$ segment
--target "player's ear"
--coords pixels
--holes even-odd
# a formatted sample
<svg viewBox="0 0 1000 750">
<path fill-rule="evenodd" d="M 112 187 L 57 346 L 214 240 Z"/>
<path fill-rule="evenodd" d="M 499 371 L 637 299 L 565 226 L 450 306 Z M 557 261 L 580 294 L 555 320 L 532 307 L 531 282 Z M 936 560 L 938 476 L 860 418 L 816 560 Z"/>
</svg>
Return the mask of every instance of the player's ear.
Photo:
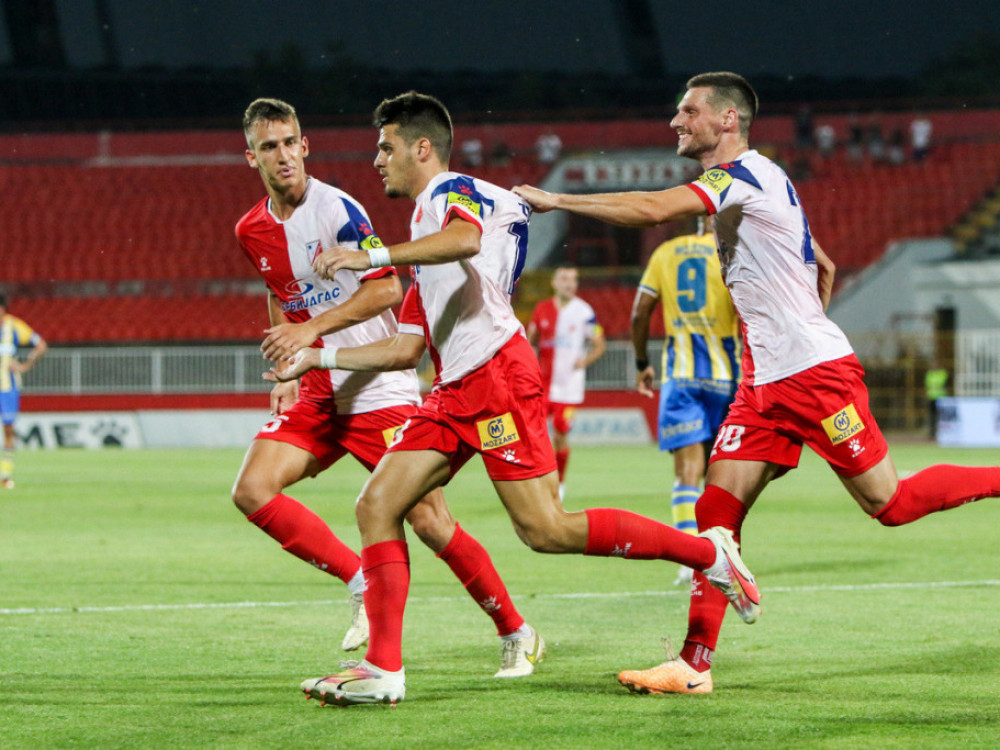
<svg viewBox="0 0 1000 750">
<path fill-rule="evenodd" d="M 301 137 L 302 149 L 302 153 L 303 157 L 309 156 L 309 144 L 308 139 L 305 135 Z"/>
<path fill-rule="evenodd" d="M 245 152 L 245 155 L 249 165 L 252 168 L 257 169 L 258 167 L 254 151 L 248 147 Z"/>
<path fill-rule="evenodd" d="M 428 159 L 433 154 L 433 148 L 429 139 L 425 138 L 419 138 L 416 143 L 416 155 L 419 160 L 424 161 Z"/>
</svg>

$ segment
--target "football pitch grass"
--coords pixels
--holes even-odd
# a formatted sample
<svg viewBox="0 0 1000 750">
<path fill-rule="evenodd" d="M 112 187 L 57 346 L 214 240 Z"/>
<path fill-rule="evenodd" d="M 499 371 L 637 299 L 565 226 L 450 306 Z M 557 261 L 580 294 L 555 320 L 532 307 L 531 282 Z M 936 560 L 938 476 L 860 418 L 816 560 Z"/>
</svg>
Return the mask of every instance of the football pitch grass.
<svg viewBox="0 0 1000 750">
<path fill-rule="evenodd" d="M 491 624 L 439 560 L 418 543 L 411 543 L 412 581 L 403 635 L 408 697 L 399 705 L 322 709 L 297 691 L 300 680 L 335 670 L 350 613 L 343 584 L 293 558 L 243 519 L 227 498 L 242 452 L 240 451 L 19 452 L 16 490 L 0 493 L 0 748 L 249 747 L 425 748 L 643 748 L 664 747 L 943 748 L 1000 746 L 1000 551 L 996 546 L 1000 501 L 982 501 L 896 529 L 885 529 L 861 513 L 829 469 L 807 450 L 799 469 L 768 487 L 745 524 L 746 559 L 763 590 L 763 616 L 748 627 L 728 614 L 713 669 L 715 692 L 710 695 L 641 696 L 628 693 L 614 679 L 620 669 L 649 667 L 663 660 L 660 638 L 668 635 L 679 647 L 686 628 L 686 592 L 672 586 L 674 564 L 538 555 L 520 544 L 477 459 L 445 489 L 454 514 L 489 549 L 521 612 L 548 640 L 548 656 L 531 678 L 494 680 L 500 648 Z M 566 507 L 617 506 L 669 520 L 670 461 L 653 448 L 575 448 L 570 467 Z M 289 491 L 321 514 L 356 549 L 352 502 L 366 475 L 355 463 L 347 461 Z M 995 464 L 997 451 L 953 451 L 906 443 L 892 445 L 901 473 L 938 463 Z"/>
</svg>

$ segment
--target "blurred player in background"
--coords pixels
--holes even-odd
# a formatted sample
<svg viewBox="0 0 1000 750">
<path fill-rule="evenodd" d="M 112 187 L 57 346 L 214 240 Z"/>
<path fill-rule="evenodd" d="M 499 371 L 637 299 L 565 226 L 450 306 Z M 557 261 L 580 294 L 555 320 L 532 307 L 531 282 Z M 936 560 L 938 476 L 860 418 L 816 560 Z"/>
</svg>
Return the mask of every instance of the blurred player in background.
<svg viewBox="0 0 1000 750">
<path fill-rule="evenodd" d="M 301 133 L 295 109 L 280 100 L 258 99 L 248 107 L 244 119 L 248 163 L 259 172 L 269 195 L 240 220 L 235 231 L 241 247 L 269 287 L 268 308 L 271 325 L 261 348 L 266 358 L 278 361 L 301 348 L 359 345 L 395 334 L 397 324 L 389 308 L 403 298 L 398 276 L 391 266 L 360 273 L 344 269 L 330 279 L 319 278 L 311 265 L 322 249 L 340 244 L 364 249 L 383 246 L 362 207 L 344 192 L 307 176 L 304 165 L 309 143 Z M 358 555 L 343 543 L 317 515 L 282 491 L 302 478 L 315 476 L 348 453 L 370 470 L 378 463 L 398 428 L 409 418 L 419 400 L 416 373 L 411 371 L 380 374 L 308 373 L 301 381 L 276 385 L 270 398 L 274 419 L 262 428 L 247 453 L 233 489 L 233 500 L 251 521 L 296 556 L 347 583 L 355 616 L 341 646 L 347 651 L 359 648 L 368 638 L 368 624 L 363 605 L 364 580 Z M 481 608 L 493 619 L 505 644 L 506 660 L 496 677 L 515 677 L 530 674 L 535 664 L 509 655 L 531 631 L 514 606 L 485 549 L 452 519 L 440 490 L 435 490 L 414 507 L 408 518 L 418 536 L 446 562 Z"/>
<path fill-rule="evenodd" d="M 548 414 L 552 418 L 560 497 L 564 494 L 565 474 L 570 452 L 568 437 L 576 409 L 584 401 L 586 369 L 603 355 L 605 348 L 605 339 L 592 307 L 576 295 L 579 281 L 577 268 L 568 266 L 556 267 L 551 284 L 556 295 L 539 303 L 535 308 L 527 329 L 527 339 L 537 350 L 546 397 Z"/>
<path fill-rule="evenodd" d="M 478 452 L 519 537 L 535 551 L 674 560 L 704 571 L 713 584 L 723 588 L 747 623 L 757 617 L 756 589 L 728 533 L 712 529 L 697 538 L 628 511 L 603 508 L 567 514 L 559 500 L 555 458 L 548 435 L 539 365 L 509 302 L 527 250 L 528 207 L 511 193 L 489 183 L 447 170 L 454 134 L 445 105 L 432 97 L 412 92 L 382 102 L 375 112 L 379 152 L 375 162 L 390 197 L 408 197 L 415 202 L 410 242 L 361 251 L 345 246 L 326 250 L 313 263 L 320 275 L 332 276 L 349 267 L 361 272 L 395 263 L 412 265 L 414 281 L 402 304 L 399 333 L 383 342 L 344 349 L 301 349 L 287 367 L 279 366 L 270 374 L 273 379 L 290 379 L 317 368 L 359 372 L 411 368 L 428 348 L 437 373 L 435 388 L 402 428 L 361 493 L 357 507 L 371 636 L 365 660 L 334 675 L 306 680 L 301 687 L 311 697 L 338 704 L 397 702 L 406 694 L 401 649 L 403 617 L 409 584 L 409 561 L 402 521 L 423 494 L 445 483 Z"/>
<path fill-rule="evenodd" d="M 647 349 L 651 317 L 657 304 L 662 302 L 662 314 L 666 335 L 662 356 L 658 419 L 658 442 L 660 450 L 673 453 L 674 481 L 671 504 L 674 527 L 693 534 L 698 533 L 695 511 L 711 445 L 735 395 L 740 361 L 739 321 L 722 278 L 709 219 L 698 218 L 698 233 L 678 237 L 655 248 L 640 282 L 632 308 L 631 329 L 637 373 L 636 386 L 639 393 L 653 398 L 654 367 L 649 363 Z M 689 567 L 681 567 L 675 585 L 691 583 L 693 571 Z"/>
<path fill-rule="evenodd" d="M 834 265 L 812 238 L 803 208 L 789 178 L 776 164 L 748 146 L 749 128 L 759 109 L 757 95 L 744 77 L 721 71 L 692 77 L 670 125 L 679 133 L 678 154 L 697 160 L 706 171 L 694 182 L 662 191 L 581 195 L 553 194 L 525 185 L 514 189 L 538 211 L 561 209 L 624 226 L 650 226 L 708 214 L 714 216 L 714 231 L 725 280 L 744 327 L 743 380 L 712 450 L 705 491 L 697 503 L 698 528 L 723 526 L 738 540 L 746 513 L 769 481 L 796 467 L 804 442 L 827 461 L 860 507 L 885 526 L 896 526 L 985 497 L 1000 496 L 1000 467 L 977 468 L 937 465 L 900 480 L 888 454 L 888 446 L 869 409 L 862 368 L 843 332 L 824 314 L 832 292 Z M 710 666 L 727 603 L 695 573 L 687 639 L 679 656 L 649 670 L 621 672 L 619 682 L 639 692 L 712 692 Z"/>
<path fill-rule="evenodd" d="M 46 352 L 47 344 L 43 338 L 22 320 L 8 313 L 6 296 L 0 295 L 0 419 L 3 425 L 3 448 L 0 454 L 0 488 L 13 489 L 15 485 L 13 477 L 14 455 L 16 444 L 15 424 L 20 408 L 21 375 L 30 370 Z M 17 358 L 19 351 L 28 348 L 32 350 L 23 361 Z"/>
</svg>

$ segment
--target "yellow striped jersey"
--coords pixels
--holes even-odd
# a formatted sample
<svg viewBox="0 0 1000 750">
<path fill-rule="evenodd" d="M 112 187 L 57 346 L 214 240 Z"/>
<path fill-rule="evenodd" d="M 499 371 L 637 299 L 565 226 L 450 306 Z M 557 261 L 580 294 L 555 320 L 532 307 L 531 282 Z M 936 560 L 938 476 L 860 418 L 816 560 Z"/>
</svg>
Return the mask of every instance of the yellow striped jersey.
<svg viewBox="0 0 1000 750">
<path fill-rule="evenodd" d="M 10 365 L 19 348 L 34 346 L 38 340 L 37 334 L 24 321 L 10 314 L 5 314 L 0 321 L 0 392 L 6 392 L 20 389 L 20 378 L 18 374 L 11 371 Z"/>
<path fill-rule="evenodd" d="M 640 291 L 660 298 L 666 335 L 662 366 L 662 379 L 738 381 L 741 350 L 739 335 L 739 320 L 722 277 L 713 237 L 709 235 L 683 235 L 660 245 L 654 252 L 640 281 Z"/>
</svg>

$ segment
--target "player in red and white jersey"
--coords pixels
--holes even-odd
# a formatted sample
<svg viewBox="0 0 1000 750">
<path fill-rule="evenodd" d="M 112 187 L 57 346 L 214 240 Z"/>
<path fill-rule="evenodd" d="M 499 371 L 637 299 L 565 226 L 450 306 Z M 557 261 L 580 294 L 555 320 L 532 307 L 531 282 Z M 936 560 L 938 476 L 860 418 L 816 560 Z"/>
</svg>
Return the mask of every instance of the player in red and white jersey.
<svg viewBox="0 0 1000 750">
<path fill-rule="evenodd" d="M 358 371 L 399 369 L 412 366 L 429 347 L 440 377 L 430 395 L 402 429 L 363 490 L 357 505 L 371 637 L 365 661 L 335 675 L 307 680 L 301 685 L 308 695 L 339 703 L 396 702 L 406 694 L 401 651 L 402 620 L 409 582 L 408 555 L 401 521 L 426 490 L 443 484 L 478 452 L 520 538 L 536 551 L 672 560 L 705 572 L 726 594 L 749 623 L 757 617 L 756 589 L 728 533 L 712 529 L 697 538 L 628 511 L 604 508 L 568 514 L 559 500 L 554 454 L 547 433 L 542 384 L 537 359 L 515 320 L 508 296 L 526 243 L 526 212 L 512 195 L 481 181 L 447 172 L 453 129 L 445 106 L 432 97 L 412 92 L 381 102 L 374 117 L 380 133 L 376 162 L 389 196 L 415 199 L 414 240 L 387 248 L 326 250 L 313 264 L 328 277 L 347 267 L 360 271 L 393 263 L 420 265 L 400 313 L 400 333 L 385 342 L 331 351 L 301 350 L 287 367 L 273 369 L 271 378 L 284 380 L 317 367 Z M 541 652 L 540 638 L 526 639 L 524 658 L 533 659 Z M 455 337 L 465 342 L 462 348 L 450 345 Z"/>
<path fill-rule="evenodd" d="M 235 230 L 240 246 L 268 285 L 270 326 L 261 348 L 268 359 L 281 359 L 306 346 L 319 348 L 360 345 L 396 334 L 396 322 L 389 308 L 400 301 L 403 292 L 394 268 L 386 267 L 360 273 L 343 269 L 327 279 L 314 272 L 313 261 L 324 248 L 342 244 L 359 249 L 383 246 L 362 207 L 346 193 L 307 176 L 303 163 L 309 149 L 292 106 L 278 100 L 262 99 L 252 103 L 244 116 L 248 162 L 260 173 L 269 194 L 239 221 Z M 342 645 L 345 650 L 358 649 L 368 637 L 368 623 L 363 604 L 364 579 L 358 555 L 344 544 L 318 516 L 282 491 L 302 478 L 315 476 L 348 453 L 371 471 L 385 452 L 397 429 L 410 417 L 420 400 L 414 370 L 397 372 L 349 374 L 334 370 L 306 373 L 296 394 L 295 383 L 276 385 L 271 398 L 274 419 L 262 428 L 248 451 L 233 490 L 233 501 L 254 523 L 278 541 L 286 550 L 348 584 L 355 617 Z M 481 608 L 493 619 L 504 642 L 518 638 L 528 626 L 515 608 L 485 549 L 453 520 L 439 490 L 432 491 L 407 516 L 418 536 L 447 563 Z M 499 678 L 527 675 L 531 669 L 513 670 L 502 665 Z"/>
<path fill-rule="evenodd" d="M 587 367 L 603 355 L 605 348 L 604 336 L 592 307 L 576 295 L 579 274 L 575 267 L 559 266 L 554 271 L 552 285 L 555 295 L 537 304 L 527 329 L 527 339 L 537 350 L 547 402 L 547 412 L 552 419 L 553 437 L 561 498 L 564 492 L 565 477 L 570 451 L 568 436 L 572 428 L 576 409 L 584 400 Z"/>
<path fill-rule="evenodd" d="M 487 182 L 446 170 L 434 176 L 417 197 L 410 227 L 412 240 L 433 236 L 456 217 L 471 224 L 481 233 L 481 251 L 459 263 L 420 264 L 412 267 L 414 284 L 409 293 L 424 316 L 435 321 L 434 335 L 428 343 L 433 361 L 439 366 L 437 380 L 442 383 L 453 382 L 481 366 L 523 329 L 511 308 L 510 296 L 524 264 L 529 213 L 526 205 L 509 192 Z M 416 332 L 415 328 L 402 325 L 400 330 Z"/>
<path fill-rule="evenodd" d="M 826 459 L 862 509 L 886 526 L 897 526 L 980 498 L 1000 496 L 1000 467 L 933 466 L 900 481 L 889 457 L 887 445 L 869 409 L 863 371 L 843 333 L 824 314 L 832 289 L 834 265 L 812 238 L 804 210 L 790 181 L 778 166 L 749 147 L 749 128 L 757 112 L 757 94 L 743 77 L 725 72 L 704 74 L 691 78 L 671 125 L 679 134 L 678 154 L 698 160 L 706 171 L 693 183 L 663 191 L 584 195 L 551 194 L 525 185 L 514 189 L 537 210 L 563 209 L 624 226 L 647 226 L 708 214 L 715 215 L 714 231 L 724 277 L 745 330 L 744 378 L 713 448 L 705 489 L 696 506 L 698 528 L 724 526 L 738 541 L 745 515 L 767 483 L 796 466 L 804 442 Z M 618 678 L 623 685 L 645 692 L 711 692 L 712 684 L 709 668 L 726 604 L 695 574 L 687 639 L 679 657 L 649 670 L 623 672 Z"/>
</svg>

